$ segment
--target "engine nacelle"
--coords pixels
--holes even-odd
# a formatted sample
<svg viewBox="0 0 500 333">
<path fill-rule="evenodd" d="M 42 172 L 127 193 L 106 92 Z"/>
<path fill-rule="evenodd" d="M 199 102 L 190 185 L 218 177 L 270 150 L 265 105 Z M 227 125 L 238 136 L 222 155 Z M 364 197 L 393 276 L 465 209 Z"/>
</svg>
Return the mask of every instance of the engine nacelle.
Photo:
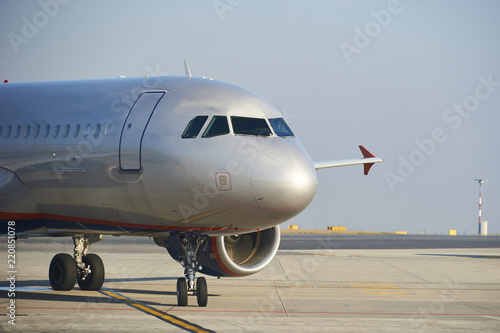
<svg viewBox="0 0 500 333">
<path fill-rule="evenodd" d="M 278 250 L 280 242 L 280 228 L 276 226 L 268 229 L 252 233 L 229 236 L 223 236 L 211 237 L 206 247 L 198 251 L 197 258 L 198 263 L 203 267 L 200 273 L 213 276 L 245 276 L 257 273 L 269 264 L 276 254 Z M 172 258 L 179 262 L 179 255 L 183 253 L 176 235 L 172 235 L 166 238 L 155 238 L 156 244 L 167 249 Z"/>
</svg>

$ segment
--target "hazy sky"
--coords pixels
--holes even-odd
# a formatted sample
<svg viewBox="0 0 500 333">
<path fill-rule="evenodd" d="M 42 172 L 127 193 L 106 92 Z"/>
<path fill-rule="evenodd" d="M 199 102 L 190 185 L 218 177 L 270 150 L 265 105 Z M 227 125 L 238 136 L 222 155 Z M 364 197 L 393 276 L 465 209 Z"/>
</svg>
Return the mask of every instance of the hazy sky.
<svg viewBox="0 0 500 333">
<path fill-rule="evenodd" d="M 500 105 L 500 1 L 351 1 L 261 1 L 251 0 L 183 1 L 82 1 L 72 0 L 10 1 L 0 0 L 0 78 L 11 82 L 168 74 L 184 75 L 183 59 L 188 59 L 193 76 L 207 76 L 243 86 L 261 95 L 282 111 L 294 131 L 315 161 L 362 157 L 357 147 L 360 143 L 386 161 L 374 166 L 369 176 L 363 176 L 361 166 L 318 170 L 319 186 L 315 199 L 308 209 L 285 225 L 297 224 L 302 228 L 325 228 L 329 225 L 346 227 L 351 230 L 370 230 L 439 233 L 455 228 L 459 233 L 477 233 L 478 184 L 472 180 L 485 173 L 490 182 L 483 186 L 483 220 L 489 220 L 489 233 L 500 233 L 499 141 Z"/>
</svg>

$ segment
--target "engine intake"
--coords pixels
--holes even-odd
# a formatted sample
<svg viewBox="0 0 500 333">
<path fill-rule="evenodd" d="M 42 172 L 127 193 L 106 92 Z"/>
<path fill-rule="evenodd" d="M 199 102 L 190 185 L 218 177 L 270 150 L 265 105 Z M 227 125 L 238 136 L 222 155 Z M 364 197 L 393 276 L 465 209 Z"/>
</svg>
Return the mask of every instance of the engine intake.
<svg viewBox="0 0 500 333">
<path fill-rule="evenodd" d="M 252 233 L 227 236 L 221 236 L 211 237 L 208 246 L 197 254 L 197 261 L 202 267 L 201 273 L 213 276 L 245 276 L 257 273 L 268 265 L 277 253 L 280 242 L 280 231 L 278 225 L 268 229 Z M 177 261 L 179 261 L 179 254 L 182 253 L 176 237 L 172 235 L 165 239 L 154 239 L 158 246 L 165 247 L 171 256 Z"/>
<path fill-rule="evenodd" d="M 212 251 L 218 258 L 219 265 L 228 275 L 235 276 L 245 276 L 257 273 L 269 264 L 276 254 L 280 243 L 280 231 L 278 225 L 272 228 L 252 233 L 233 236 L 224 236 L 214 237 L 211 239 Z"/>
</svg>

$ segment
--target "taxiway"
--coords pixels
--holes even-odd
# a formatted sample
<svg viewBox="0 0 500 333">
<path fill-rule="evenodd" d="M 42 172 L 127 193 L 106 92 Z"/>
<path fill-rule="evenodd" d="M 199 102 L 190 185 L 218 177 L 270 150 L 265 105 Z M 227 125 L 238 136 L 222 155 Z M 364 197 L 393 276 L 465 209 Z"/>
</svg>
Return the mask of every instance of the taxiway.
<svg viewBox="0 0 500 333">
<path fill-rule="evenodd" d="M 122 237 L 118 240 L 112 239 L 92 245 L 91 252 L 100 254 L 106 268 L 106 278 L 103 289 L 98 292 L 81 291 L 77 286 L 70 292 L 56 292 L 51 289 L 47 277 L 48 266 L 53 255 L 60 252 L 71 253 L 72 243 L 70 238 L 53 242 L 48 239 L 18 240 L 16 250 L 15 315 L 15 326 L 8 323 L 8 278 L 6 242 L 0 243 L 1 250 L 6 258 L 0 260 L 0 320 L 1 332 L 131 332 L 142 331 L 239 332 L 324 331 L 349 332 L 370 331 L 401 332 L 433 331 L 446 332 L 470 331 L 497 332 L 500 325 L 500 248 L 383 249 L 383 244 L 377 249 L 343 249 L 327 248 L 280 250 L 271 265 L 258 274 L 243 278 L 207 278 L 209 291 L 208 307 L 202 308 L 196 306 L 196 299 L 190 298 L 188 307 L 176 307 L 175 282 L 182 274 L 182 267 L 172 260 L 164 249 L 157 247 L 151 240 Z"/>
</svg>

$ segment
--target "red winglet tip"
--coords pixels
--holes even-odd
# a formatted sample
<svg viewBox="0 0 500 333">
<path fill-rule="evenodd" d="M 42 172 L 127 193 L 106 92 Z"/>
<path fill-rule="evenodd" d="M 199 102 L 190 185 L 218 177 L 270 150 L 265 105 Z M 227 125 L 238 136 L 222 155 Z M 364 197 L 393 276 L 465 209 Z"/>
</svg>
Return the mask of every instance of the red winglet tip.
<svg viewBox="0 0 500 333">
<path fill-rule="evenodd" d="M 376 156 L 374 155 L 370 152 L 364 147 L 361 145 L 360 144 L 359 149 L 360 149 L 362 153 L 364 158 L 371 158 Z"/>
<path fill-rule="evenodd" d="M 368 175 L 369 172 L 371 167 L 375 164 L 373 163 L 366 163 L 368 164 L 364 164 L 364 175 Z"/>
</svg>

